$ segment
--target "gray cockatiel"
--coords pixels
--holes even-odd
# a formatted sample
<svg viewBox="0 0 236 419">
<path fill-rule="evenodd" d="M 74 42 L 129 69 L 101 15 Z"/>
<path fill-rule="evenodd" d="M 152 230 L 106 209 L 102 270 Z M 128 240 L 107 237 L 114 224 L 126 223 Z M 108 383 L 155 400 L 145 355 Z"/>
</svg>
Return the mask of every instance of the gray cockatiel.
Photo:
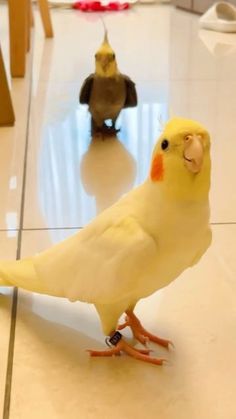
<svg viewBox="0 0 236 419">
<path fill-rule="evenodd" d="M 137 95 L 134 82 L 127 76 L 119 72 L 117 65 L 115 54 L 109 43 L 106 28 L 103 42 L 99 49 L 95 55 L 95 73 L 89 75 L 85 80 L 80 90 L 79 100 L 81 104 L 88 104 L 92 119 L 92 133 L 101 132 L 116 132 L 115 124 L 120 112 L 123 108 L 134 107 L 137 105 Z M 112 122 L 112 126 L 108 127 L 105 123 L 105 121 L 110 119 Z"/>
<path fill-rule="evenodd" d="M 35 292 L 66 298 L 72 301 L 81 301 L 94 304 L 99 315 L 104 333 L 114 347 L 106 351 L 90 351 L 92 356 L 110 356 L 125 352 L 138 359 L 155 364 L 163 364 L 163 359 L 151 357 L 148 349 L 135 349 L 125 340 L 117 329 L 122 329 L 126 326 L 130 326 L 136 339 L 143 343 L 148 339 L 165 347 L 169 347 L 170 341 L 154 336 L 144 329 L 134 312 L 135 305 L 141 299 L 168 285 L 186 269 L 196 264 L 211 243 L 211 234 L 209 220 L 210 154 L 210 138 L 206 129 L 197 122 L 180 118 L 175 118 L 167 123 L 154 149 L 148 176 L 144 183 L 121 198 L 118 202 L 101 213 L 88 225 L 71 237 L 41 253 L 20 261 L 0 261 L 0 286 L 17 286 Z M 119 317 L 125 312 L 127 316 L 125 324 L 118 327 Z"/>
</svg>

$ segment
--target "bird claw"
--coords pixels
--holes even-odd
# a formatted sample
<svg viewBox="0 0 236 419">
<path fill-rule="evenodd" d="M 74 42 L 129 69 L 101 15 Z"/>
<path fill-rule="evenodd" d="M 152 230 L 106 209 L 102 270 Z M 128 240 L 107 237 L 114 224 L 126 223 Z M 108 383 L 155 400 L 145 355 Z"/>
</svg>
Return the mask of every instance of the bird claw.
<svg viewBox="0 0 236 419">
<path fill-rule="evenodd" d="M 118 349 L 118 351 L 114 348 L 107 350 L 94 350 L 88 349 L 85 351 L 89 353 L 91 357 L 102 357 L 117 356 L 121 355 L 120 351 Z"/>
<path fill-rule="evenodd" d="M 168 362 L 166 359 L 162 358 L 155 358 L 150 356 L 150 353 L 153 351 L 149 349 L 140 349 L 134 348 L 127 343 L 122 337 L 117 344 L 113 348 L 106 350 L 98 351 L 92 350 L 88 350 L 86 351 L 90 353 L 90 356 L 95 357 L 101 357 L 105 356 L 105 357 L 121 355 L 121 351 L 132 357 L 138 360 L 139 360 L 156 365 L 162 365 Z"/>
<path fill-rule="evenodd" d="M 145 336 L 141 334 L 134 334 L 135 339 L 137 340 L 145 346 L 147 346 L 147 345 L 150 341 L 149 337 Z"/>
<path fill-rule="evenodd" d="M 130 326 L 131 329 L 135 338 L 145 346 L 146 346 L 149 341 L 153 342 L 158 344 L 168 349 L 171 347 L 174 349 L 175 348 L 173 342 L 169 340 L 161 338 L 150 333 L 142 326 L 140 321 L 139 320 L 134 314 L 133 312 L 127 311 L 127 314 L 125 318 L 125 322 L 118 327 L 119 331 L 128 326 Z"/>
</svg>

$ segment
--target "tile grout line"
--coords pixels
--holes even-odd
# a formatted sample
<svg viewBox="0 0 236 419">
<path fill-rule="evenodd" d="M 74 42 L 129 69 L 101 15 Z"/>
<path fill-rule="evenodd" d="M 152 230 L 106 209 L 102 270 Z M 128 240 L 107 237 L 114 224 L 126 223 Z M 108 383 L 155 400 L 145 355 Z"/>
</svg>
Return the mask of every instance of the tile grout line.
<svg viewBox="0 0 236 419">
<path fill-rule="evenodd" d="M 232 221 L 228 221 L 230 222 L 212 222 L 209 224 L 213 226 L 222 225 L 235 225 L 236 223 L 236 222 Z"/>
<path fill-rule="evenodd" d="M 5 385 L 5 389 L 3 411 L 3 419 L 9 419 L 10 415 L 10 403 L 11 399 L 12 379 L 13 368 L 14 350 L 15 339 L 16 321 L 17 313 L 18 293 L 18 289 L 14 286 L 13 294 L 11 314 L 10 334 L 9 339 L 8 352 L 7 367 Z M 27 170 L 27 158 L 29 139 L 29 129 L 30 117 L 32 94 L 32 85 L 33 51 L 32 47 L 29 66 L 30 77 L 29 82 L 29 99 L 27 113 L 26 138 L 24 154 L 23 165 L 22 189 L 21 196 L 20 216 L 19 223 L 19 228 L 14 230 L 18 232 L 17 243 L 16 256 L 16 260 L 20 259 L 22 237 L 23 225 L 24 214 L 25 194 L 26 176 Z M 33 33 L 30 38 L 33 45 Z"/>
<path fill-rule="evenodd" d="M 73 227 L 50 227 L 46 228 L 42 227 L 34 228 L 25 228 L 22 230 L 26 232 L 33 231 L 49 231 L 53 230 L 57 231 L 70 230 L 79 230 L 85 228 L 81 226 L 75 226 Z"/>
<path fill-rule="evenodd" d="M 68 227 L 64 226 L 58 227 L 41 227 L 23 228 L 22 227 L 21 232 L 42 231 L 49 231 L 56 230 L 54 231 L 73 230 L 78 230 L 83 229 L 86 225 L 84 226 L 74 226 Z M 210 224 L 211 226 L 226 225 L 236 225 L 236 221 L 227 221 L 225 222 L 211 222 Z M 0 233 L 3 232 L 17 232 L 20 230 L 18 229 L 0 229 Z"/>
<path fill-rule="evenodd" d="M 17 305 L 17 294 L 18 296 L 17 288 L 14 288 L 13 293 L 11 313 L 10 335 L 9 337 L 8 352 L 7 367 L 5 385 L 4 403 L 3 408 L 3 419 L 9 419 L 10 411 L 10 406 L 11 386 L 12 382 L 13 362 L 14 352 L 15 330 L 16 325 Z"/>
</svg>

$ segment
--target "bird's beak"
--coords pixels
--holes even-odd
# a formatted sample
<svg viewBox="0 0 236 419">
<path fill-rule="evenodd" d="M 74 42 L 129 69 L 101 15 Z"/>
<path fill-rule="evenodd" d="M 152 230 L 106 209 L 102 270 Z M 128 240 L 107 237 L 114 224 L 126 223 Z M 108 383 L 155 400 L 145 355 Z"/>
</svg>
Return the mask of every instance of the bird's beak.
<svg viewBox="0 0 236 419">
<path fill-rule="evenodd" d="M 185 165 L 190 172 L 194 173 L 198 173 L 201 169 L 203 161 L 203 150 L 202 137 L 199 135 L 188 135 L 185 137 L 184 150 L 184 155 L 183 153 L 184 161 Z"/>
</svg>

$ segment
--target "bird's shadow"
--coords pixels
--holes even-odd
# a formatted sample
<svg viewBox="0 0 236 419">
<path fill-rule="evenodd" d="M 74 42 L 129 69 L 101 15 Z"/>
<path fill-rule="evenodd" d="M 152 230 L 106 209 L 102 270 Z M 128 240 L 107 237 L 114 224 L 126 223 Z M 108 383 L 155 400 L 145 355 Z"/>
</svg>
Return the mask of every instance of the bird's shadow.
<svg viewBox="0 0 236 419">
<path fill-rule="evenodd" d="M 131 189 L 134 183 L 136 175 L 136 161 L 121 141 L 120 141 L 114 133 L 113 135 L 99 136 L 93 136 L 88 149 L 82 157 L 80 165 L 80 172 L 83 185 L 87 194 L 95 197 L 96 202 L 97 214 L 117 201 L 120 197 Z"/>
</svg>

